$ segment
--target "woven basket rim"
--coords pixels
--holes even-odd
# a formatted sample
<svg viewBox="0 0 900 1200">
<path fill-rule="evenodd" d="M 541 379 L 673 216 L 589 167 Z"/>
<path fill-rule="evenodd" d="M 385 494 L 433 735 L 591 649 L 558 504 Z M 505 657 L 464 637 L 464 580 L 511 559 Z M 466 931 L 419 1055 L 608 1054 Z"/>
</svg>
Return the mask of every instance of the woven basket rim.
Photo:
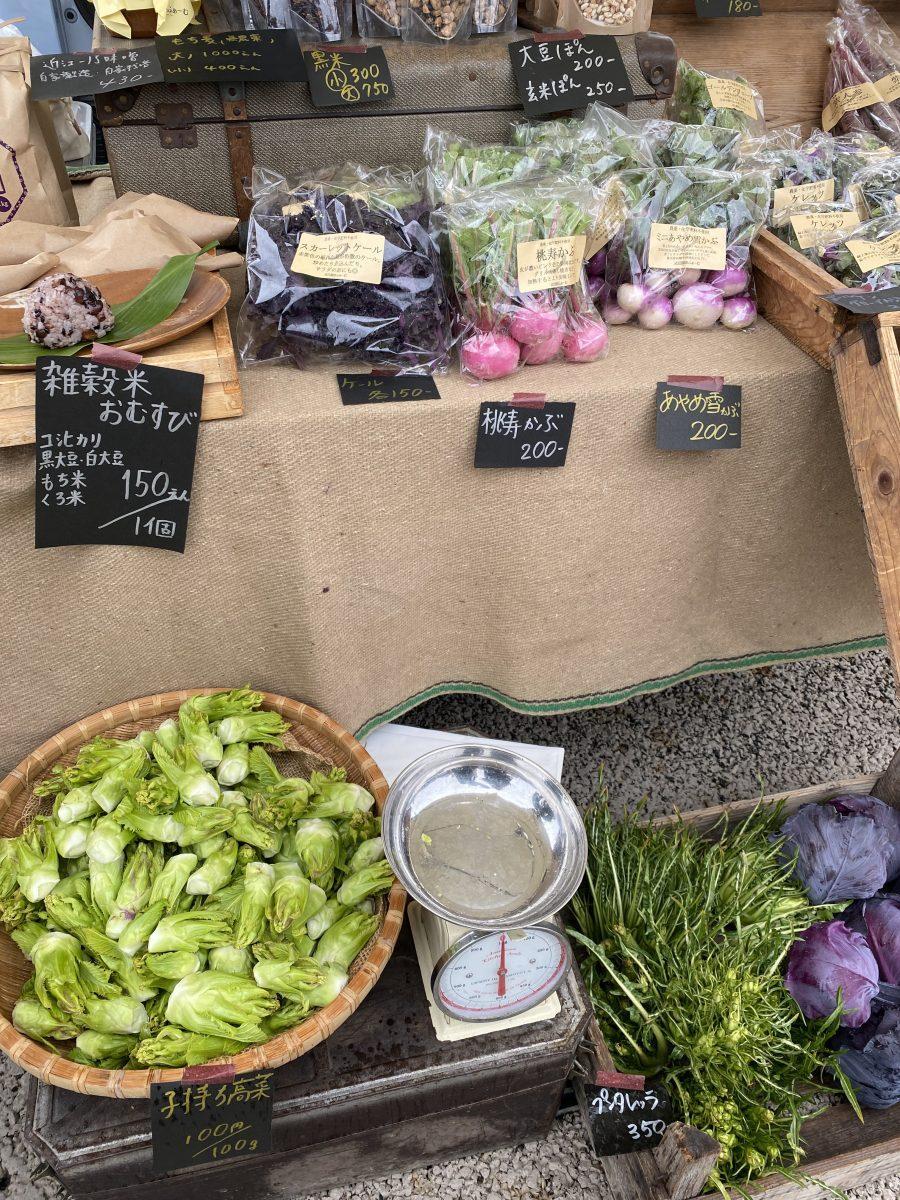
<svg viewBox="0 0 900 1200">
<path fill-rule="evenodd" d="M 275 1068 L 290 1062 L 319 1044 L 353 1014 L 381 974 L 397 942 L 402 924 L 407 893 L 396 880 L 389 894 L 381 927 L 367 946 L 365 962 L 350 974 L 348 983 L 332 1003 L 310 1015 L 304 1022 L 266 1042 L 230 1057 L 214 1060 L 217 1066 L 233 1067 L 234 1074 Z M 141 1070 L 108 1070 L 80 1065 L 51 1052 L 22 1034 L 0 1013 L 0 1049 L 17 1064 L 46 1083 L 81 1093 L 123 1099 L 150 1097 L 152 1084 L 188 1080 L 201 1068 L 157 1068 Z M 99 734 L 128 722 L 147 720 L 173 712 L 189 697 L 223 691 L 228 687 L 204 687 L 152 694 L 123 702 L 91 714 L 55 733 L 22 760 L 0 782 L 0 816 L 4 816 L 10 804 L 65 753 Z M 295 726 L 315 728 L 343 747 L 366 776 L 380 812 L 387 796 L 388 784 L 373 758 L 350 732 L 315 707 L 282 695 L 263 691 L 263 708 L 279 712 Z"/>
</svg>

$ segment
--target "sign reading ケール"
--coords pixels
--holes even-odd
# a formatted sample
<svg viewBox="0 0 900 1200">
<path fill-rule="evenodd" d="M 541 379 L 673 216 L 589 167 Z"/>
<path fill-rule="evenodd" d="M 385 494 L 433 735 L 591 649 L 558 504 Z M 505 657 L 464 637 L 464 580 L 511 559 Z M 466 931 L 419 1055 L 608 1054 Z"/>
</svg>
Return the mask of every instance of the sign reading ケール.
<svg viewBox="0 0 900 1200">
<path fill-rule="evenodd" d="M 147 365 L 117 367 L 65 356 L 48 356 L 37 359 L 35 404 L 36 446 L 35 547 L 40 548 L 65 545 L 135 545 L 182 551 L 185 546 L 204 376 Z"/>
</svg>

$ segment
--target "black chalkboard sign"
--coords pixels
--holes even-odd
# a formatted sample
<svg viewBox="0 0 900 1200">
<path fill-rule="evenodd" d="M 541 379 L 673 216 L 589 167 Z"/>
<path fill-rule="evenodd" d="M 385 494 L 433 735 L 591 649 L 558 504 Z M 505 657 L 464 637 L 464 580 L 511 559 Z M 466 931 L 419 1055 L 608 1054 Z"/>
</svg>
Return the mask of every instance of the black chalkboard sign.
<svg viewBox="0 0 900 1200">
<path fill-rule="evenodd" d="M 146 546 L 182 552 L 185 546 L 203 383 L 203 375 L 144 365 L 114 368 L 81 358 L 50 356 L 36 360 L 36 458 L 35 547 L 94 544 Z"/>
<path fill-rule="evenodd" d="M 839 291 L 823 294 L 823 298 L 855 314 L 875 314 L 900 310 L 900 287 L 893 287 L 872 292 L 858 291 Z"/>
<path fill-rule="evenodd" d="M 742 389 L 736 385 L 724 385 L 719 389 L 665 382 L 659 382 L 656 393 L 656 444 L 658 449 L 698 451 L 736 449 L 741 447 L 741 421 Z"/>
<path fill-rule="evenodd" d="M 432 399 L 440 399 L 440 394 L 433 376 L 425 374 L 406 374 L 394 376 L 385 376 L 361 373 L 337 373 L 337 381 L 343 405 L 351 405 Z"/>
<path fill-rule="evenodd" d="M 542 407 L 491 402 L 481 402 L 474 465 L 478 468 L 494 468 L 523 467 L 528 468 L 561 467 L 565 464 L 575 411 L 575 402 L 547 402 Z"/>
<path fill-rule="evenodd" d="M 384 50 L 381 46 L 367 46 L 359 51 L 335 50 L 324 48 L 303 51 L 312 104 L 318 108 L 348 106 L 385 100 L 393 96 L 394 88 Z"/>
<path fill-rule="evenodd" d="M 283 81 L 302 81 L 306 78 L 304 65 L 297 36 L 292 30 L 275 29 L 259 31 L 244 31 L 216 34 L 185 34 L 157 39 L 157 46 L 166 82 L 179 83 L 212 81 L 221 82 L 240 80 Z"/>
<path fill-rule="evenodd" d="M 662 1086 L 651 1083 L 633 1087 L 604 1083 L 576 1082 L 576 1093 L 594 1153 L 598 1156 L 615 1155 L 650 1149 L 658 1145 L 668 1125 L 675 1120 L 668 1094 Z"/>
<path fill-rule="evenodd" d="M 519 94 L 526 115 L 531 116 L 583 107 L 595 100 L 614 107 L 624 106 L 634 99 L 633 91 L 615 37 L 599 35 L 577 36 L 554 39 L 527 39 L 511 43 L 508 47 Z"/>
<path fill-rule="evenodd" d="M 762 15 L 760 0 L 695 0 L 695 9 L 698 17 L 708 18 L 749 17 Z"/>
<path fill-rule="evenodd" d="M 215 1067 L 195 1069 L 196 1081 L 151 1084 L 151 1128 L 154 1172 L 162 1174 L 187 1167 L 204 1167 L 249 1155 L 270 1151 L 272 1142 L 273 1071 L 251 1072 L 223 1079 Z"/>
<path fill-rule="evenodd" d="M 77 53 L 31 57 L 31 82 L 32 94 L 35 99 L 44 99 L 98 94 L 104 92 L 136 87 L 163 81 L 163 73 L 154 44 L 125 50 L 105 53 Z"/>
</svg>

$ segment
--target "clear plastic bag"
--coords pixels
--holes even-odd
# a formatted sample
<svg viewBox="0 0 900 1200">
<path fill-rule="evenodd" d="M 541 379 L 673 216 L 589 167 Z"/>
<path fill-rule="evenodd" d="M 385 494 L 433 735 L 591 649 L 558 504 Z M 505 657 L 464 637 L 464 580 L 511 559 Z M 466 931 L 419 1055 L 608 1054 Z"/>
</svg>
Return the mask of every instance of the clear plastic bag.
<svg viewBox="0 0 900 1200">
<path fill-rule="evenodd" d="M 564 118 L 546 121 L 515 123 L 511 128 L 511 139 L 516 145 L 548 148 L 558 155 L 568 173 L 600 184 L 614 173 L 643 166 L 651 167 L 654 161 L 649 139 L 640 124 L 605 106 L 595 103 L 588 107 L 584 118 Z"/>
<path fill-rule="evenodd" d="M 401 37 L 403 24 L 403 6 L 407 0 L 355 0 L 356 18 L 360 37 L 367 39 Z"/>
<path fill-rule="evenodd" d="M 863 133 L 853 133 L 833 137 L 834 170 L 838 194 L 843 194 L 856 175 L 867 166 L 878 164 L 891 157 L 894 151 L 873 134 Z"/>
<path fill-rule="evenodd" d="M 247 28 L 262 29 L 284 28 L 294 30 L 303 39 L 328 42 L 338 42 L 353 35 L 353 15 L 352 0 L 241 0 L 241 6 Z"/>
<path fill-rule="evenodd" d="M 466 40 L 471 36 L 473 17 L 473 0 L 404 0 L 402 34 L 404 41 L 422 41 L 428 43 L 449 44 Z"/>
<path fill-rule="evenodd" d="M 777 236 L 794 250 L 820 266 L 825 266 L 821 256 L 821 249 L 860 225 L 865 217 L 843 196 L 835 201 L 804 202 L 800 201 L 771 214 L 769 227 Z"/>
<path fill-rule="evenodd" d="M 871 220 L 836 235 L 824 235 L 816 242 L 815 251 L 822 266 L 845 286 L 866 291 L 878 291 L 900 285 L 900 216 L 892 215 Z M 871 253 L 872 262 L 867 260 L 867 252 Z M 868 244 L 861 248 L 860 242 Z"/>
<path fill-rule="evenodd" d="M 738 164 L 742 131 L 710 125 L 686 124 L 666 120 L 654 119 L 643 122 L 643 129 L 651 145 L 655 164 L 665 167 L 675 167 L 682 166 L 724 170 L 732 169 Z"/>
<path fill-rule="evenodd" d="M 854 175 L 848 189 L 848 196 L 856 202 L 857 206 L 862 207 L 869 218 L 900 216 L 900 155 L 895 155 L 865 167 Z"/>
<path fill-rule="evenodd" d="M 742 76 L 730 71 L 707 72 L 693 66 L 684 59 L 680 59 L 677 67 L 674 91 L 668 102 L 666 115 L 672 120 L 682 124 L 711 126 L 761 134 L 765 132 L 765 121 L 762 96 L 759 91 Z"/>
<path fill-rule="evenodd" d="M 517 26 L 518 9 L 516 0 L 473 0 L 472 27 L 473 34 L 477 35 L 515 31 Z"/>
<path fill-rule="evenodd" d="M 497 144 L 479 145 L 463 137 L 443 130 L 427 127 L 423 151 L 426 164 L 429 197 L 434 205 L 451 202 L 479 189 L 525 179 L 540 173 L 560 169 L 565 157 L 548 145 L 538 143 L 532 146 Z"/>
<path fill-rule="evenodd" d="M 238 346 L 242 366 L 288 358 L 301 367 L 309 354 L 403 371 L 445 372 L 451 359 L 450 312 L 437 249 L 431 235 L 431 212 L 420 175 L 398 169 L 369 169 L 352 164 L 292 182 L 271 171 L 255 169 L 247 251 L 248 292 L 238 322 Z M 365 234 L 383 238 L 379 283 L 312 275 L 305 262 L 296 266 L 304 233 L 303 251 L 322 246 L 321 234 Z"/>
<path fill-rule="evenodd" d="M 573 363 L 595 362 L 608 354 L 608 332 L 592 301 L 583 259 L 595 243 L 606 240 L 600 231 L 611 218 L 613 184 L 598 189 L 585 182 L 556 176 L 551 179 L 509 184 L 475 193 L 441 210 L 440 219 L 445 236 L 461 337 L 462 372 L 478 380 L 498 379 L 513 374 L 521 365 L 541 365 L 561 358 Z"/>
<path fill-rule="evenodd" d="M 605 282 L 600 292 L 602 316 L 611 324 L 625 324 L 634 319 L 645 329 L 659 329 L 674 321 L 698 330 L 720 324 L 730 329 L 748 328 L 757 317 L 750 263 L 750 245 L 766 219 L 771 196 L 771 180 L 766 172 L 720 172 L 694 168 L 661 168 L 654 171 L 626 173 L 619 177 L 625 192 L 627 220 L 606 251 Z M 663 264 L 663 244 L 672 262 L 701 264 L 715 258 L 716 266 Z M 650 250 L 655 238 L 658 258 Z"/>
<path fill-rule="evenodd" d="M 823 128 L 840 133 L 874 134 L 882 141 L 900 151 L 900 81 L 892 77 L 900 68 L 900 42 L 885 22 L 873 9 L 854 0 L 841 0 L 837 16 L 830 24 L 827 38 L 831 53 L 824 94 Z M 849 96 L 847 89 L 858 89 Z M 851 102 L 862 107 L 848 107 Z"/>
</svg>

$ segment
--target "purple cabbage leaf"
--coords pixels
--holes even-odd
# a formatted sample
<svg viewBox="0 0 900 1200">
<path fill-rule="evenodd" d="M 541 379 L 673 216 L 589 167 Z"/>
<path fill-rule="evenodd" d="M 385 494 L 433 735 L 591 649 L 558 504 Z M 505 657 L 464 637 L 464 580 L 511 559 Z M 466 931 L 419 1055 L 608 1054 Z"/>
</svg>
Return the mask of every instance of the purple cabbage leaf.
<svg viewBox="0 0 900 1200">
<path fill-rule="evenodd" d="M 843 1027 L 858 1028 L 870 1018 L 872 1001 L 879 993 L 879 974 L 877 962 L 864 937 L 838 919 L 813 925 L 801 934 L 789 952 L 785 985 L 806 1017 L 814 1019 L 829 1017 L 840 1003 L 842 1007 L 840 1022 Z"/>
<path fill-rule="evenodd" d="M 895 987 L 900 985 L 900 896 L 886 895 L 871 899 L 864 904 L 863 911 L 866 939 L 878 964 L 881 981 Z"/>
<path fill-rule="evenodd" d="M 841 1031 L 833 1041 L 833 1046 L 841 1051 L 839 1065 L 852 1087 L 861 1105 L 874 1109 L 886 1109 L 900 1102 L 900 1007 L 878 1003 L 873 1006 L 872 1018 L 858 1029 Z"/>
<path fill-rule="evenodd" d="M 843 816 L 861 815 L 871 820 L 884 831 L 888 839 L 889 849 L 887 868 L 887 880 L 893 880 L 900 872 L 900 810 L 871 795 L 843 794 L 831 798 L 826 803 L 835 808 Z"/>
<path fill-rule="evenodd" d="M 787 857 L 796 856 L 795 872 L 814 905 L 871 897 L 883 887 L 888 878 L 888 864 L 891 852 L 889 839 L 885 828 L 870 817 L 856 812 L 844 813 L 832 803 L 804 805 L 782 825 L 781 836 L 785 839 L 784 852 Z"/>
</svg>

